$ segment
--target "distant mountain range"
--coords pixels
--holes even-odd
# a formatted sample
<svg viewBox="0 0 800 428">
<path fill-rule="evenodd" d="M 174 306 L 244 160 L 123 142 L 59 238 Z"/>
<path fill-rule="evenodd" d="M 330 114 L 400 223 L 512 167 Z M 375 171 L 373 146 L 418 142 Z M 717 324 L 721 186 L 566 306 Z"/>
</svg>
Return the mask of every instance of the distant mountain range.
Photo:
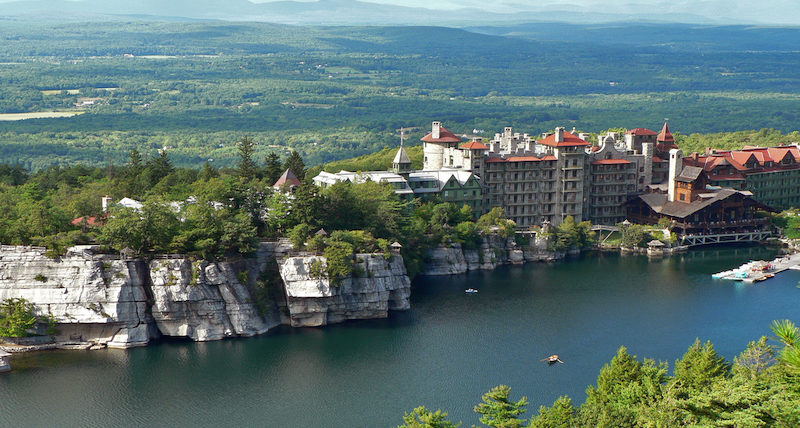
<svg viewBox="0 0 800 428">
<path fill-rule="evenodd" d="M 652 6 L 640 4 L 626 5 L 628 13 L 605 11 L 600 3 L 591 8 L 572 5 L 570 10 L 566 10 L 567 6 L 539 5 L 537 11 L 510 13 L 497 13 L 475 8 L 443 10 L 372 3 L 354 0 L 320 0 L 311 2 L 293 1 L 278 1 L 263 3 L 253 3 L 247 0 L 136 0 L 28 0 L 24 1 L 0 2 L 0 20 L 11 21 L 41 20 L 82 21 L 131 19 L 142 20 L 206 20 L 253 21 L 308 25 L 414 25 L 453 26 L 515 24 L 526 22 L 567 22 L 577 24 L 613 22 L 678 22 L 700 24 L 733 24 L 745 22 L 709 13 L 703 15 L 683 13 L 680 10 L 696 10 L 692 7 L 680 9 L 673 4 L 653 13 Z M 720 0 L 695 2 L 698 11 L 708 12 L 719 6 Z"/>
</svg>

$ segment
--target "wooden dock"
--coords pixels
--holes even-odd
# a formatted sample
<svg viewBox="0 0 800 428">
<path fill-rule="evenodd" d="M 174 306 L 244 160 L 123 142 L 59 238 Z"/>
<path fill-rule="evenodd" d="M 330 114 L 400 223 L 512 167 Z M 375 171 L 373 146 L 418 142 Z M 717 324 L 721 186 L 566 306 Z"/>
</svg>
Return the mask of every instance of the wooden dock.
<svg viewBox="0 0 800 428">
<path fill-rule="evenodd" d="M 736 269 L 713 274 L 712 278 L 719 279 L 741 281 L 747 283 L 753 283 L 767 280 L 788 269 L 800 270 L 800 252 L 794 254 L 781 256 L 769 262 L 763 261 L 752 261 L 745 264 Z"/>
</svg>

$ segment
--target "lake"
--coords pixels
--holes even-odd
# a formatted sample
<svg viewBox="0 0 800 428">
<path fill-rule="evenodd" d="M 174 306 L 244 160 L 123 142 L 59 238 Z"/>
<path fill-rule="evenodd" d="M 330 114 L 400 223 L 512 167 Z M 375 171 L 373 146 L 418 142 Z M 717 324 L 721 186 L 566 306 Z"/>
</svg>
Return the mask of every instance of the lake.
<svg viewBox="0 0 800 428">
<path fill-rule="evenodd" d="M 648 263 L 647 257 L 594 253 L 560 263 L 502 267 L 496 270 L 449 277 L 421 277 L 414 280 L 411 311 L 393 313 L 389 319 L 352 322 L 318 329 L 279 328 L 263 336 L 206 343 L 164 341 L 148 347 L 124 350 L 42 352 L 13 357 L 14 372 L 0 376 L 0 426 L 148 426 L 391 427 L 401 424 L 403 413 L 419 405 L 447 410 L 451 418 L 469 427 L 478 420 L 472 409 L 482 394 L 497 384 L 511 385 L 513 400 L 525 395 L 531 402 L 528 415 L 567 393 L 577 405 L 584 401 L 586 387 L 594 383 L 601 367 L 610 361 L 619 346 L 626 345 L 632 354 L 670 362 L 670 369 L 696 338 L 712 341 L 719 352 L 732 360 L 750 341 L 769 334 L 771 320 L 785 318 L 800 322 L 800 271 L 787 271 L 770 280 L 753 285 L 711 279 L 712 273 L 732 268 L 751 259 L 771 259 L 777 251 L 758 247 L 705 249 Z M 539 360 L 556 353 L 566 363 L 550 366 Z M 463 293 L 469 287 L 480 290 L 476 295 Z"/>
</svg>

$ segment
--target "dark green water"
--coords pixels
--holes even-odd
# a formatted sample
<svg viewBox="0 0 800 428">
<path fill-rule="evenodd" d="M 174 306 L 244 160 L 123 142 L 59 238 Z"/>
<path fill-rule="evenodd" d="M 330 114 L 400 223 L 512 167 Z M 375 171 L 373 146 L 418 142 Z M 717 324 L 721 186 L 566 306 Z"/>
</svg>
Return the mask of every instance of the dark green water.
<svg viewBox="0 0 800 428">
<path fill-rule="evenodd" d="M 0 426 L 157 426 L 386 427 L 399 425 L 403 413 L 420 404 L 449 411 L 453 419 L 465 421 L 465 427 L 478 422 L 471 410 L 486 390 L 500 383 L 512 386 L 514 399 L 526 394 L 532 411 L 566 393 L 581 404 L 586 386 L 595 382 L 599 370 L 622 344 L 633 353 L 674 363 L 697 337 L 711 340 L 719 351 L 731 359 L 751 341 L 768 334 L 771 320 L 786 317 L 800 322 L 800 272 L 790 271 L 755 286 L 710 279 L 711 273 L 735 267 L 748 260 L 771 258 L 774 251 L 755 248 L 701 250 L 649 264 L 644 256 L 594 255 L 554 265 L 534 264 L 446 278 L 426 278 L 415 281 L 411 311 L 393 314 L 391 319 L 355 322 L 318 329 L 281 329 L 262 337 L 206 343 L 170 342 L 127 351 L 49 352 L 14 357 L 14 372 L 0 376 Z M 567 364 L 549 367 L 538 360 L 556 352 Z M 464 288 L 479 288 L 478 295 L 465 295 Z"/>
</svg>

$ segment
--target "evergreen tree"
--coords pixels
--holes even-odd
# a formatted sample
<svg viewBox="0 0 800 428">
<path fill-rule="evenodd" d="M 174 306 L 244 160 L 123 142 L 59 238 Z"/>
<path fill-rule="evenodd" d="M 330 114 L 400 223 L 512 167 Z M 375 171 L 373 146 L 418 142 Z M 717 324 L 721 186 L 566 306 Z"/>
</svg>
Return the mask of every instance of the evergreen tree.
<svg viewBox="0 0 800 428">
<path fill-rule="evenodd" d="M 304 162 L 302 158 L 297 151 L 292 151 L 291 155 L 285 160 L 283 167 L 284 170 L 288 169 L 292 171 L 299 180 L 302 181 L 305 179 L 306 169 Z"/>
<path fill-rule="evenodd" d="M 480 422 L 490 427 L 499 428 L 517 428 L 523 426 L 524 420 L 517 417 L 525 413 L 528 402 L 526 397 L 522 397 L 519 401 L 515 402 L 509 401 L 510 387 L 505 385 L 501 385 L 493 388 L 481 397 L 483 401 L 474 407 L 475 412 L 481 414 Z"/>
<path fill-rule="evenodd" d="M 266 180 L 269 185 L 273 185 L 280 177 L 283 173 L 284 169 L 277 154 L 273 152 L 268 155 L 266 159 L 266 165 L 264 170 L 265 174 Z"/>
<path fill-rule="evenodd" d="M 530 427 L 537 428 L 569 428 L 576 425 L 576 411 L 570 398 L 566 396 L 562 396 L 557 399 L 551 408 L 544 406 L 540 406 L 539 414 L 531 419 Z"/>
<path fill-rule="evenodd" d="M 244 136 L 238 144 L 238 148 L 240 159 L 237 171 L 240 178 L 246 181 L 249 181 L 256 178 L 257 168 L 253 156 L 255 143 L 248 136 Z"/>
<path fill-rule="evenodd" d="M 204 164 L 203 169 L 200 173 L 199 176 L 200 179 L 206 182 L 211 179 L 219 177 L 219 171 L 213 166 L 207 160 Z"/>
<path fill-rule="evenodd" d="M 446 419 L 448 413 L 438 410 L 434 412 L 429 411 L 425 406 L 421 406 L 414 409 L 413 413 L 406 413 L 404 417 L 404 424 L 399 426 L 398 428 L 458 428 L 462 423 L 455 424 Z"/>
<path fill-rule="evenodd" d="M 681 385 L 686 388 L 697 389 L 708 389 L 715 379 L 728 376 L 730 373 L 730 364 L 724 360 L 725 358 L 717 354 L 712 344 L 709 342 L 702 344 L 698 338 L 681 359 L 676 362 L 675 369 L 675 374 L 676 380 L 680 381 Z"/>
</svg>

